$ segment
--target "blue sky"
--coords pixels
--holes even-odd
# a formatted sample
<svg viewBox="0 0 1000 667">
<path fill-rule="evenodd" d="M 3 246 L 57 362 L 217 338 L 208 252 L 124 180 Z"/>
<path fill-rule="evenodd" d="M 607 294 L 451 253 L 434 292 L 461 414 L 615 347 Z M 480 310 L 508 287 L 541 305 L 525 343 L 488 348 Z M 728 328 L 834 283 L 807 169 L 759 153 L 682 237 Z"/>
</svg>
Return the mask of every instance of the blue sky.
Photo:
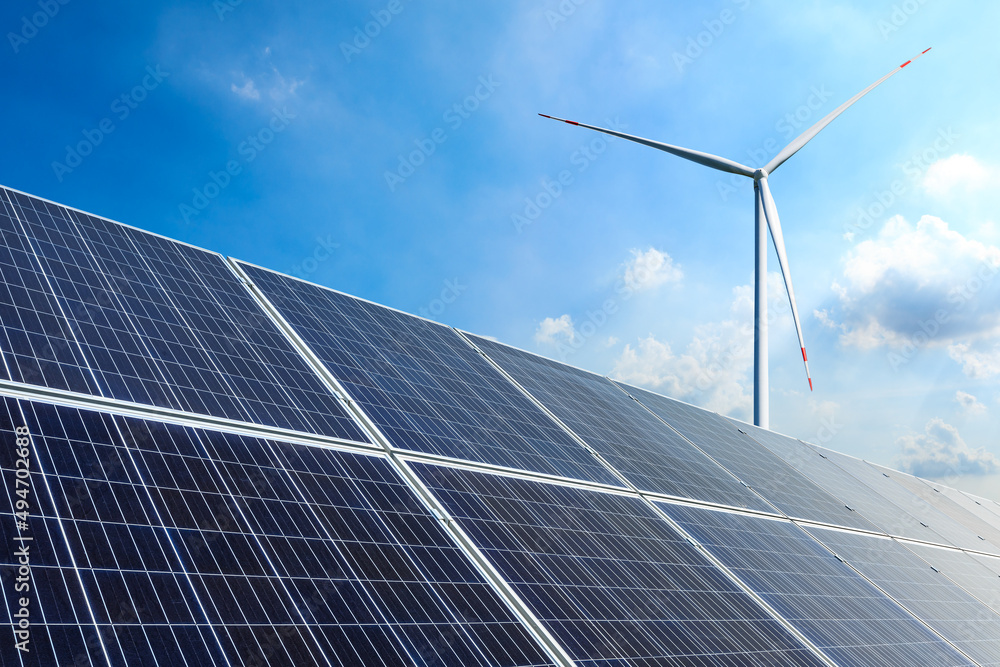
<svg viewBox="0 0 1000 667">
<path fill-rule="evenodd" d="M 0 8 L 6 129 L 0 136 L 0 183 L 438 320 L 745 419 L 750 419 L 753 229 L 752 186 L 666 154 L 539 118 L 542 111 L 762 165 L 792 137 L 877 78 L 931 45 L 934 50 L 860 102 L 772 175 L 770 181 L 782 222 L 816 389 L 809 394 L 782 286 L 771 285 L 771 428 L 846 452 L 1000 498 L 1000 279 L 1000 233 L 996 220 L 1000 177 L 996 27 L 1000 5 L 924 0 L 860 2 L 530 0 L 502 3 L 378 1 L 276 3 L 232 0 L 145 3 L 17 0 Z"/>
</svg>

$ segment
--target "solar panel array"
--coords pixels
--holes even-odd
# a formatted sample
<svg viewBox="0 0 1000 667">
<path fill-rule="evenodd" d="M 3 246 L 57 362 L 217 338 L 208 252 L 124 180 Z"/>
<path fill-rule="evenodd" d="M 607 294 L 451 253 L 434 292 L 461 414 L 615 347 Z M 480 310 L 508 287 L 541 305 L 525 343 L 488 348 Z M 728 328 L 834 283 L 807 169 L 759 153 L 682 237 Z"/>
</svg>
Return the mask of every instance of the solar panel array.
<svg viewBox="0 0 1000 667">
<path fill-rule="evenodd" d="M 5 490 L 0 501 L 0 581 L 9 631 L 0 640 L 2 665 L 385 665 L 538 666 L 1000 664 L 1000 504 L 892 471 L 473 335 L 12 190 L 0 189 L 0 466 Z"/>
</svg>

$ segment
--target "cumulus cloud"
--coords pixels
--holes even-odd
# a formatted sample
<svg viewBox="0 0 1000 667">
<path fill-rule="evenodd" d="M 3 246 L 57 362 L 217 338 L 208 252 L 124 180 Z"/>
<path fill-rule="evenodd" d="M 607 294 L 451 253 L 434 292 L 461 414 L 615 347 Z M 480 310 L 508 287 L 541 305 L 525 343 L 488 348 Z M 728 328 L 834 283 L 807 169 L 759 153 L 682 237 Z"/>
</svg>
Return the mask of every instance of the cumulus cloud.
<svg viewBox="0 0 1000 667">
<path fill-rule="evenodd" d="M 633 257 L 622 266 L 622 279 L 626 287 L 634 291 L 653 289 L 669 282 L 679 282 L 683 277 L 683 273 L 679 265 L 676 265 L 668 254 L 651 247 L 647 251 L 643 252 L 637 249 L 631 249 Z"/>
<path fill-rule="evenodd" d="M 986 475 L 1000 473 L 1000 458 L 982 448 L 973 449 L 966 444 L 955 427 L 938 418 L 928 421 L 923 434 L 911 433 L 895 440 L 900 452 L 897 460 L 901 470 L 920 477 L 937 478 L 960 475 Z"/>
<path fill-rule="evenodd" d="M 961 343 L 956 343 L 948 347 L 948 353 L 951 358 L 961 364 L 964 374 L 971 378 L 978 379 L 990 378 L 1000 375 L 1000 345 Z"/>
<path fill-rule="evenodd" d="M 681 352 L 675 352 L 670 344 L 650 336 L 639 340 L 635 345 L 626 344 L 610 375 L 621 381 L 656 390 L 667 395 L 742 419 L 751 417 L 752 401 L 750 378 L 753 365 L 753 289 L 750 284 L 734 288 L 730 310 L 730 318 L 724 321 L 698 326 L 692 339 Z M 790 318 L 780 274 L 770 272 L 768 279 L 769 315 L 783 326 L 790 326 Z"/>
<path fill-rule="evenodd" d="M 986 406 L 979 401 L 975 396 L 960 390 L 956 392 L 955 400 L 959 405 L 963 413 L 971 416 L 985 414 L 986 410 Z"/>
<path fill-rule="evenodd" d="M 876 237 L 858 244 L 843 258 L 843 276 L 833 284 L 834 299 L 815 315 L 827 326 L 841 330 L 841 344 L 867 348 L 931 344 L 942 345 L 1000 334 L 999 281 L 993 280 L 1000 266 L 1000 248 L 979 242 L 949 228 L 947 223 L 933 216 L 923 216 L 915 226 L 897 215 L 888 221 Z"/>
<path fill-rule="evenodd" d="M 572 320 L 569 314 L 565 314 L 557 318 L 548 317 L 541 321 L 538 326 L 534 335 L 536 343 L 544 345 L 549 345 L 572 344 L 577 338 L 577 334 Z"/>
<path fill-rule="evenodd" d="M 235 83 L 231 84 L 231 91 L 240 97 L 246 100 L 260 100 L 260 93 L 257 89 L 254 80 L 250 78 L 246 78 L 244 84 L 238 87 Z"/>
<path fill-rule="evenodd" d="M 967 193 L 982 189 L 997 182 L 1000 175 L 996 170 L 983 164 L 973 156 L 966 154 L 956 154 L 935 162 L 927 170 L 921 183 L 924 190 L 933 196 L 943 198 L 955 193 Z"/>
</svg>

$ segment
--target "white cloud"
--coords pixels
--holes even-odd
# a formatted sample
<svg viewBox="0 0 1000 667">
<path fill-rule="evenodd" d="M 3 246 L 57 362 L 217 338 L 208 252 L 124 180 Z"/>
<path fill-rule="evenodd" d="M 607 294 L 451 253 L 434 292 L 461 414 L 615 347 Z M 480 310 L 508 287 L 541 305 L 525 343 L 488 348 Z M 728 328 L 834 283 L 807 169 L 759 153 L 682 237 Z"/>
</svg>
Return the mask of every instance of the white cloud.
<svg viewBox="0 0 1000 667">
<path fill-rule="evenodd" d="M 565 343 L 573 343 L 577 338 L 577 334 L 571 318 L 569 314 L 565 314 L 557 318 L 553 318 L 549 317 L 540 322 L 534 335 L 535 342 L 539 344 L 557 345 Z"/>
<path fill-rule="evenodd" d="M 237 86 L 235 83 L 231 84 L 231 91 L 235 93 L 238 96 L 246 100 L 260 100 L 260 93 L 256 88 L 254 80 L 250 78 L 247 78 L 242 86 Z"/>
<path fill-rule="evenodd" d="M 667 395 L 741 419 L 750 419 L 752 407 L 750 376 L 753 365 L 753 289 L 750 284 L 733 288 L 733 299 L 730 306 L 730 320 L 697 326 L 694 336 L 682 353 L 675 353 L 670 345 L 651 336 L 639 340 L 635 346 L 627 344 L 615 364 L 612 376 L 622 381 L 659 391 Z M 768 295 L 773 329 L 777 329 L 775 322 L 779 321 L 782 327 L 790 327 L 790 317 L 782 281 L 778 273 L 768 273 Z"/>
<path fill-rule="evenodd" d="M 970 448 L 961 437 L 957 429 L 938 418 L 928 421 L 923 434 L 908 434 L 897 439 L 896 443 L 901 452 L 898 458 L 900 469 L 920 477 L 935 478 L 964 475 L 986 475 L 1000 473 L 1000 458 L 982 448 L 976 449 Z"/>
<path fill-rule="evenodd" d="M 955 401 L 960 405 L 962 412 L 966 415 L 981 415 L 986 413 L 986 406 L 979 401 L 975 396 L 960 390 L 956 392 Z"/>
<path fill-rule="evenodd" d="M 925 216 L 914 226 L 897 216 L 888 221 L 876 237 L 858 244 L 843 258 L 843 276 L 831 286 L 836 299 L 815 314 L 824 325 L 841 330 L 841 344 L 866 348 L 885 346 L 898 348 L 911 344 L 947 344 L 1000 333 L 999 281 L 992 281 L 1000 265 L 1000 248 L 979 242 L 949 228 L 948 224 L 936 217 Z"/>
<path fill-rule="evenodd" d="M 943 198 L 957 192 L 970 192 L 982 189 L 997 182 L 999 176 L 995 169 L 985 166 L 974 157 L 967 154 L 956 154 L 935 162 L 927 170 L 922 181 L 922 186 L 925 191 L 935 197 Z"/>
<path fill-rule="evenodd" d="M 679 282 L 683 277 L 683 273 L 679 265 L 675 265 L 671 257 L 666 253 L 651 247 L 645 252 L 636 249 L 631 249 L 632 259 L 624 264 L 622 278 L 626 286 L 634 291 L 639 291 L 658 287 L 669 282 Z"/>
<path fill-rule="evenodd" d="M 995 377 L 1000 374 L 1000 345 L 995 345 L 991 348 L 987 345 L 982 344 L 956 343 L 948 347 L 948 353 L 951 358 L 962 365 L 964 374 L 971 378 L 980 379 Z"/>
</svg>

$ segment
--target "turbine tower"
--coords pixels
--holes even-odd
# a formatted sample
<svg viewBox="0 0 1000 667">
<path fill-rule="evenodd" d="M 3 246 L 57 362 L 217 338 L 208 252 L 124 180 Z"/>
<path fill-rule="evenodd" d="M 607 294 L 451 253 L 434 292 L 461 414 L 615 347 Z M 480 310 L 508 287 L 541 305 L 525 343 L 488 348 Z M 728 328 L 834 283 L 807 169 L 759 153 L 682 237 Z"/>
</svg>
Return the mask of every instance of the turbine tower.
<svg viewBox="0 0 1000 667">
<path fill-rule="evenodd" d="M 717 170 L 752 178 L 754 182 L 755 204 L 755 247 L 754 380 L 754 425 L 769 429 L 768 379 L 767 290 L 766 266 L 767 260 L 767 229 L 771 235 L 789 300 L 810 391 L 813 387 L 780 224 L 775 204 L 768 185 L 769 175 L 804 146 L 831 122 L 869 92 L 929 51 L 929 47 L 912 59 L 895 68 L 827 115 L 791 142 L 763 167 L 755 169 L 725 158 L 702 152 L 655 141 L 603 128 L 542 114 L 540 116 L 593 130 L 648 146 Z"/>
</svg>

